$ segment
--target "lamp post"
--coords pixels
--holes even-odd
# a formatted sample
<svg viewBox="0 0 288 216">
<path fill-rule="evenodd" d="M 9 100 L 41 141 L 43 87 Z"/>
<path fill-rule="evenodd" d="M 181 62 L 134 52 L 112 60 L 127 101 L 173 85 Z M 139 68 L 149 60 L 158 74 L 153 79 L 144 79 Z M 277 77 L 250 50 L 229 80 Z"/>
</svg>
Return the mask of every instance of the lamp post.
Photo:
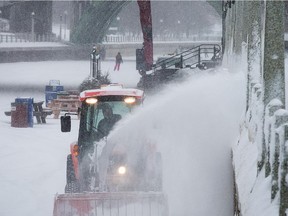
<svg viewBox="0 0 288 216">
<path fill-rule="evenodd" d="M 159 20 L 160 24 L 159 30 L 160 36 L 160 38 L 163 39 L 162 36 L 162 31 L 163 25 L 162 27 L 163 23 L 163 19 L 161 19 Z"/>
<path fill-rule="evenodd" d="M 179 40 L 180 36 L 180 25 L 181 21 L 179 19 L 177 22 L 178 25 L 176 26 L 178 27 L 177 29 L 178 33 L 177 31 L 178 38 Z"/>
<path fill-rule="evenodd" d="M 62 39 L 62 15 L 60 15 L 60 27 L 59 38 L 61 42 Z"/>
<path fill-rule="evenodd" d="M 34 34 L 35 34 L 34 26 L 35 24 L 35 13 L 34 10 L 31 14 L 31 35 L 33 43 L 35 40 Z"/>
<path fill-rule="evenodd" d="M 67 24 L 67 15 L 68 13 L 65 9 L 64 14 L 64 40 L 66 40 L 66 36 Z"/>
<path fill-rule="evenodd" d="M 116 18 L 117 22 L 117 28 L 120 33 L 120 17 L 119 16 Z"/>
<path fill-rule="evenodd" d="M 91 70 L 90 75 L 92 78 L 96 78 L 98 81 L 100 78 L 100 63 L 99 58 L 100 60 L 100 55 L 96 45 L 93 45 L 93 47 L 91 55 L 91 61 L 90 65 Z"/>
<path fill-rule="evenodd" d="M 4 23 L 3 25 L 1 21 L 0 26 L 0 33 L 4 28 Z M 2 17 L 2 11 L 0 9 L 0 20 Z"/>
</svg>

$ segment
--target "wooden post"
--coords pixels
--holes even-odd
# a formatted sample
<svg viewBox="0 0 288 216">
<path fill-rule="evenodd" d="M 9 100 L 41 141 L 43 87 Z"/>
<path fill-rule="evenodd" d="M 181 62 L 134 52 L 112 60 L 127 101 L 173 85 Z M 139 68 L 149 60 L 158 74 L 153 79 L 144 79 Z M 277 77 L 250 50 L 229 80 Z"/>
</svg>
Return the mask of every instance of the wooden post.
<svg viewBox="0 0 288 216">
<path fill-rule="evenodd" d="M 285 87 L 284 52 L 284 5 L 283 1 L 266 1 L 266 7 L 265 30 L 264 53 L 264 72 L 263 76 L 264 80 L 264 108 L 272 99 L 277 98 L 283 103 L 285 108 Z"/>
<path fill-rule="evenodd" d="M 264 131 L 267 134 L 264 134 L 264 140 L 263 140 L 265 145 L 262 147 L 266 149 L 263 149 L 264 153 L 265 151 L 265 156 L 264 160 L 265 164 L 265 177 L 268 177 L 271 173 L 271 164 L 270 160 L 271 156 L 270 157 L 271 140 L 274 135 L 275 131 L 274 133 L 275 126 L 270 123 L 270 119 L 273 117 L 277 110 L 284 108 L 283 104 L 279 100 L 277 101 L 276 99 L 266 106 L 266 111 L 265 109 L 266 114 L 264 118 L 264 127 L 266 130 L 266 132 L 264 128 Z"/>
<path fill-rule="evenodd" d="M 285 125 L 284 128 L 284 144 L 282 148 L 281 147 L 281 151 L 283 151 L 282 156 L 283 154 L 283 159 L 281 167 L 281 181 L 280 200 L 280 205 L 279 216 L 286 216 L 286 210 L 288 207 L 288 190 L 286 177 L 288 173 L 288 150 L 286 145 L 285 145 L 288 141 L 288 125 Z"/>
</svg>

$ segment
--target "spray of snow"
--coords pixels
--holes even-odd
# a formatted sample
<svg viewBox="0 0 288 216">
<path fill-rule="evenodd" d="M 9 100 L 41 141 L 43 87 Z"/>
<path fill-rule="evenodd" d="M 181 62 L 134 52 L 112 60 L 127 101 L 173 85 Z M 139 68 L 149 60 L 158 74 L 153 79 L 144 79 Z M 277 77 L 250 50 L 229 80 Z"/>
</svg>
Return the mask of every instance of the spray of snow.
<svg viewBox="0 0 288 216">
<path fill-rule="evenodd" d="M 208 72 L 194 76 L 187 82 L 165 88 L 160 94 L 148 99 L 142 108 L 113 131 L 107 141 L 127 145 L 131 155 L 137 155 L 143 143 L 156 143 L 159 150 L 162 154 L 164 168 L 164 191 L 168 197 L 170 215 L 225 215 L 232 215 L 233 203 L 233 197 L 231 159 L 231 146 L 238 132 L 238 125 L 244 102 L 244 80 L 242 74 L 232 74 L 219 71 L 213 75 Z"/>
</svg>

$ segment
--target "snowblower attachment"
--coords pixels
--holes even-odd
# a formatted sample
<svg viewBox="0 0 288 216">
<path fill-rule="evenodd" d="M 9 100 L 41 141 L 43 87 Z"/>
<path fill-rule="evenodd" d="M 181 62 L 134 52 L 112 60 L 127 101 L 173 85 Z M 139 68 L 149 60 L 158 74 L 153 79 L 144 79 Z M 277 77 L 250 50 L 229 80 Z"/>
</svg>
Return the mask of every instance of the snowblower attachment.
<svg viewBox="0 0 288 216">
<path fill-rule="evenodd" d="M 162 193 L 146 192 L 126 192 L 104 193 L 98 193 L 76 194 L 65 194 L 59 195 L 55 197 L 54 208 L 53 216 L 95 216 L 99 215 L 104 216 L 135 216 L 139 215 L 144 216 L 168 216 L 166 201 L 165 197 Z"/>
<path fill-rule="evenodd" d="M 162 191 L 162 160 L 161 153 L 157 151 L 156 144 L 144 140 L 142 145 L 139 151 L 129 151 L 136 143 L 131 143 L 126 146 L 122 143 L 121 139 L 111 143 L 107 137 L 112 129 L 117 126 L 118 122 L 125 116 L 129 115 L 137 106 L 141 105 L 144 98 L 144 92 L 137 89 L 123 88 L 123 85 L 113 84 L 107 86 L 103 86 L 99 89 L 86 90 L 80 94 L 81 107 L 80 116 L 78 140 L 70 145 L 70 152 L 67 157 L 65 194 L 55 196 L 53 216 L 131 216 L 168 216 L 166 198 Z M 71 118 L 67 118 L 61 120 L 61 128 L 67 129 L 66 126 L 70 126 L 71 122 Z"/>
</svg>

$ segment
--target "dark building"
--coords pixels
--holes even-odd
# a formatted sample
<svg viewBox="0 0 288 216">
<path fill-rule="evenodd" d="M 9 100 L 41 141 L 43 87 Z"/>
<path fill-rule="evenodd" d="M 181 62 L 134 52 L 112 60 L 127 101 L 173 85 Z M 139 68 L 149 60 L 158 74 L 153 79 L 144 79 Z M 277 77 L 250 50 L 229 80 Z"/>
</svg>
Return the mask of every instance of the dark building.
<svg viewBox="0 0 288 216">
<path fill-rule="evenodd" d="M 32 19 L 34 19 L 34 31 L 36 35 L 52 34 L 52 1 L 22 1 L 20 2 L 13 2 L 9 7 L 10 13 L 9 17 L 10 23 L 10 32 L 31 32 L 32 26 Z"/>
</svg>

